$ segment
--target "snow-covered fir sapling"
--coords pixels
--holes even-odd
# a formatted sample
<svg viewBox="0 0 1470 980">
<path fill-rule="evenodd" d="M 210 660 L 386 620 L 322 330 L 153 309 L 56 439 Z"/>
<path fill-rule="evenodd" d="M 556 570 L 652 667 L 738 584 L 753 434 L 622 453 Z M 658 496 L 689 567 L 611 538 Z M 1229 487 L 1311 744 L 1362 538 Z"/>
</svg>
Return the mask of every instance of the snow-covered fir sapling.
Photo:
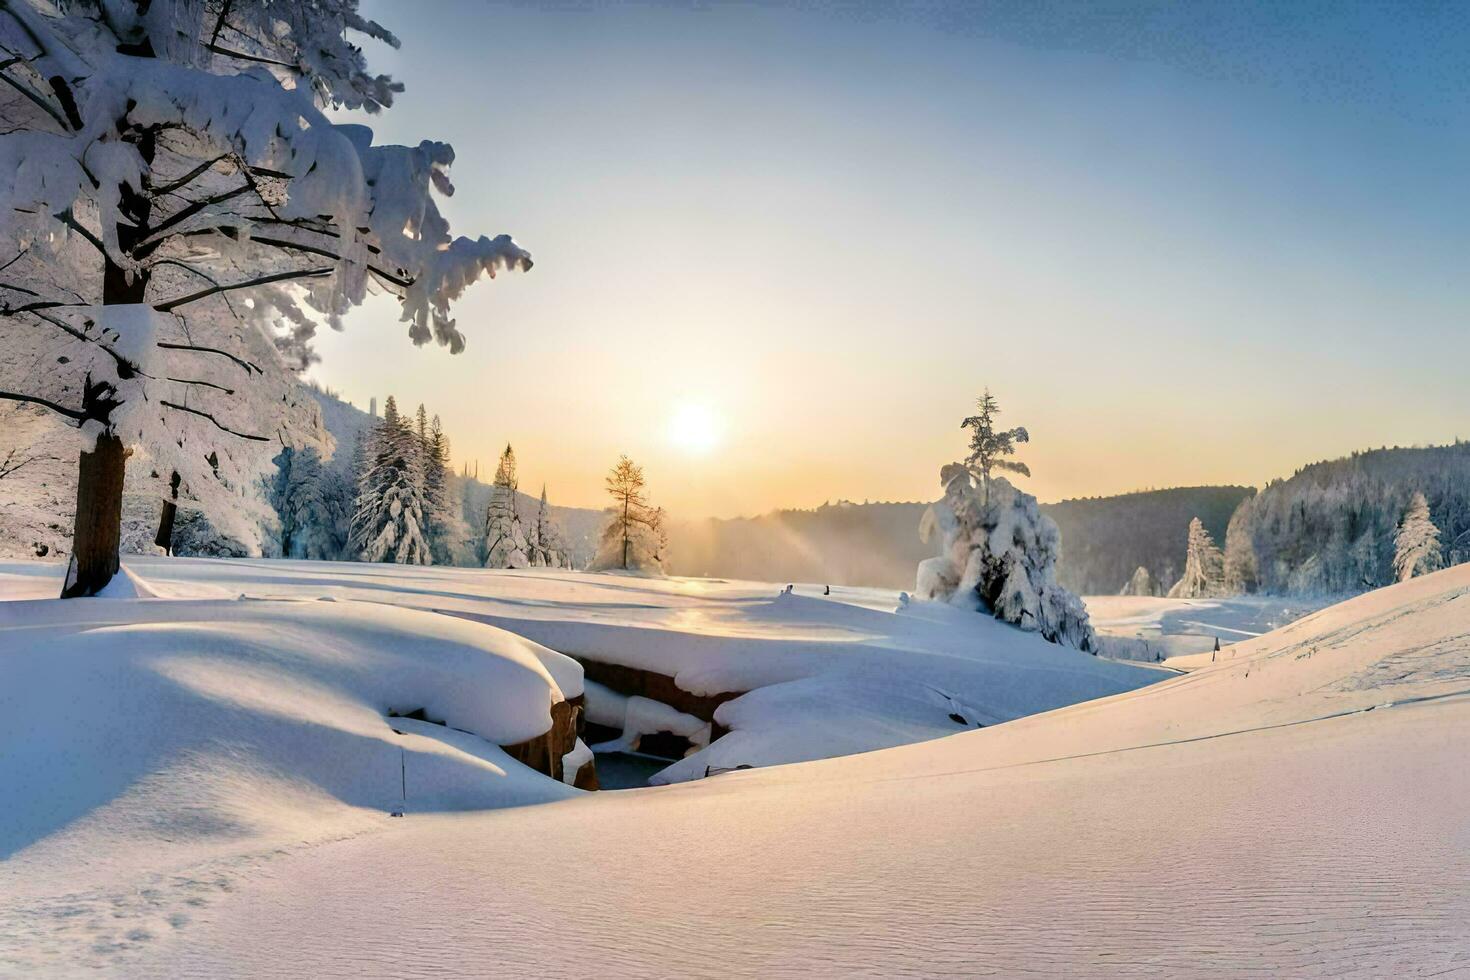
<svg viewBox="0 0 1470 980">
<path fill-rule="evenodd" d="M 396 295 L 414 344 L 435 340 L 456 353 L 465 345 L 449 307 L 480 276 L 531 265 L 529 255 L 508 237 L 452 237 L 434 196 L 453 193 L 447 174 L 455 153 L 444 143 L 376 147 L 366 126 L 334 124 L 322 113 L 328 106 L 378 112 L 401 86 L 368 70 L 359 39 L 398 44 L 390 32 L 359 14 L 357 0 L 317 0 L 311 4 L 246 0 L 2 0 L 0 9 L 0 350 L 0 398 L 44 406 L 82 432 L 73 549 L 63 595 L 94 595 L 117 573 L 123 475 L 129 454 L 138 453 L 165 488 L 175 472 L 191 499 L 232 498 L 242 505 L 211 508 L 250 544 L 254 522 L 248 494 L 283 446 L 311 445 L 322 434 L 319 416 L 293 375 L 309 360 L 318 319 L 338 328 L 341 316 L 373 290 Z"/>
<path fill-rule="evenodd" d="M 939 537 L 939 554 L 919 564 L 914 595 L 989 613 L 1023 629 L 1035 631 L 1048 640 L 1095 654 L 1098 647 L 1083 602 L 1056 581 L 1062 541 L 1055 522 L 1041 513 L 1035 498 L 1014 488 L 1005 478 L 990 475 L 994 469 L 1030 474 L 1024 464 L 1005 458 L 1015 453 L 1015 443 L 1029 441 L 1024 428 L 997 432 L 993 426 L 999 407 L 987 389 L 980 401 L 980 414 L 966 419 L 962 425 L 975 430 L 967 462 L 947 464 L 940 471 L 944 497 L 926 510 L 919 529 L 924 542 Z"/>
</svg>

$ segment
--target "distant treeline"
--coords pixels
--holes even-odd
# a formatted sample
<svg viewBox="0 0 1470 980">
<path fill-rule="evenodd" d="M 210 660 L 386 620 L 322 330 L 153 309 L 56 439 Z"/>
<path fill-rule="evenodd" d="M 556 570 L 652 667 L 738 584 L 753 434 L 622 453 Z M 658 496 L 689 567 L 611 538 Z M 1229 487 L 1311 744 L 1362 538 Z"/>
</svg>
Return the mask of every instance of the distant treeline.
<svg viewBox="0 0 1470 980">
<path fill-rule="evenodd" d="M 1243 504 L 1231 520 L 1225 543 L 1225 579 L 1230 592 L 1333 594 L 1360 591 L 1394 582 L 1395 540 L 1415 492 L 1424 494 L 1438 539 L 1437 567 L 1470 561 L 1470 442 L 1458 441 L 1450 446 L 1378 449 L 1304 467 L 1288 479 L 1273 481 L 1257 496 Z"/>
<path fill-rule="evenodd" d="M 1470 441 L 1447 446 L 1377 449 L 1306 466 L 1287 479 L 1271 481 L 1260 493 L 1243 486 L 1208 486 L 1147 491 L 1042 504 L 1042 511 L 1056 521 L 1062 534 L 1061 583 L 1078 594 L 1117 594 L 1142 566 L 1161 593 L 1175 583 L 1183 572 L 1191 518 L 1198 517 L 1213 540 L 1224 545 L 1223 579 L 1217 593 L 1346 594 L 1394 582 L 1396 539 L 1416 492 L 1425 495 L 1439 551 L 1430 568 L 1470 561 Z M 927 503 L 836 503 L 809 510 L 780 511 L 758 517 L 679 524 L 673 536 L 673 574 L 912 588 L 918 562 L 934 553 L 916 531 Z"/>
<path fill-rule="evenodd" d="M 677 525 L 673 541 L 672 574 L 793 581 L 912 589 L 918 562 L 933 555 L 935 546 L 921 542 L 917 529 L 927 502 L 838 503 L 811 510 L 780 510 L 760 517 L 692 522 Z M 1056 521 L 1063 534 L 1059 578 L 1064 586 L 1081 594 L 1117 593 L 1139 566 L 1147 567 L 1156 580 L 1171 583 L 1182 571 L 1189 521 L 1198 515 L 1216 536 L 1223 536 L 1232 511 L 1254 491 L 1245 487 L 1196 487 L 1133 493 L 1119 496 L 1070 500 L 1042 506 L 1041 510 Z"/>
<path fill-rule="evenodd" d="M 1215 539 L 1222 540 L 1231 517 L 1239 505 L 1254 494 L 1254 488 L 1239 486 L 1203 486 L 1135 492 L 1116 496 L 1072 499 L 1041 506 L 1044 513 L 1056 522 L 1062 534 L 1062 558 L 1059 570 L 1061 584 L 1079 594 L 1112 594 L 1120 591 L 1139 567 L 1147 568 L 1152 579 L 1166 589 L 1178 580 L 1183 570 L 1190 519 L 1197 516 Z"/>
</svg>

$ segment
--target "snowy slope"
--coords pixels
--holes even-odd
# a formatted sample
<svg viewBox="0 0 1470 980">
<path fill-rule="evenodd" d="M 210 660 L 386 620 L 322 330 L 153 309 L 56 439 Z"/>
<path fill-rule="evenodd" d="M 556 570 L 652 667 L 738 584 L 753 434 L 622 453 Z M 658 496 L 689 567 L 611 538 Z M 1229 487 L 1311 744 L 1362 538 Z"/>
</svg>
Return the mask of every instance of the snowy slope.
<svg viewBox="0 0 1470 980">
<path fill-rule="evenodd" d="M 827 762 L 734 774 L 683 786 L 589 797 L 537 809 L 417 819 L 384 834 L 341 842 L 288 861 L 219 906 L 209 922 L 140 961 L 155 972 L 266 974 L 291 950 L 293 968 L 323 976 L 424 972 L 559 976 L 1103 975 L 1117 976 L 1239 975 L 1304 976 L 1459 975 L 1470 967 L 1470 784 L 1463 752 L 1470 732 L 1470 570 L 1457 569 L 1353 600 L 1237 648 L 1235 661 L 1128 694 L 949 739 Z"/>
<path fill-rule="evenodd" d="M 1319 597 L 1240 596 L 1204 599 L 1187 599 L 1145 596 L 1104 595 L 1083 597 L 1094 629 L 1104 637 L 1103 655 L 1152 660 L 1157 653 L 1167 658 L 1213 650 L 1216 640 L 1223 646 L 1240 642 L 1276 629 L 1331 604 L 1335 600 Z"/>
<path fill-rule="evenodd" d="M 1470 964 L 1470 778 L 1462 761 L 1470 730 L 1470 569 L 1457 568 L 1354 599 L 1228 649 L 1234 656 L 1155 685 L 978 731 L 862 755 L 737 773 L 644 791 L 582 795 L 549 805 L 481 813 L 420 813 L 351 830 L 338 842 L 184 866 L 162 865 L 158 854 L 125 855 L 105 837 L 81 881 L 62 832 L 0 864 L 0 936 L 21 937 L 12 961 L 114 965 L 134 975 L 307 975 L 770 976 L 1098 974 L 1395 975 L 1463 970 Z M 677 626 L 712 643 L 783 639 L 809 648 L 917 645 L 925 630 L 885 611 L 882 593 L 855 593 L 816 616 L 809 596 L 779 601 L 732 583 L 479 573 L 427 569 L 407 577 L 377 566 L 158 561 L 142 569 L 164 594 L 234 588 L 279 598 L 246 605 L 334 608 L 355 593 L 564 629 L 599 627 L 634 651 Z M 33 564 L 8 567 L 0 588 L 35 578 Z M 867 613 L 900 623 L 880 642 Z M 285 600 L 335 592 L 337 604 Z M 755 658 L 761 672 L 783 665 L 774 654 Z"/>
</svg>

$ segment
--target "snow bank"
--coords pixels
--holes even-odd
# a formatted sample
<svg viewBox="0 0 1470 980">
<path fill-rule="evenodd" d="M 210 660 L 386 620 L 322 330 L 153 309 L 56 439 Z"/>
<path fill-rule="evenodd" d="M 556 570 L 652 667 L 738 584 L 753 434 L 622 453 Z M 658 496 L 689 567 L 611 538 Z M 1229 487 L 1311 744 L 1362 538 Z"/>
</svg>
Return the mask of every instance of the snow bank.
<svg viewBox="0 0 1470 980">
<path fill-rule="evenodd" d="M 351 602 L 94 598 L 0 602 L 0 778 L 8 802 L 0 830 L 0 857 L 23 878 L 27 868 L 45 866 L 82 878 L 120 864 L 156 867 L 212 854 L 349 833 L 375 826 L 405 800 L 409 813 L 504 806 L 560 798 L 571 791 L 511 761 L 497 746 L 531 739 L 551 727 L 550 707 L 564 696 L 547 664 L 562 661 L 556 673 L 577 675 L 577 665 L 526 640 L 482 624 L 374 603 Z M 391 716 L 419 712 L 440 725 Z"/>
<path fill-rule="evenodd" d="M 193 594 L 208 588 L 256 597 L 366 599 L 439 611 L 525 636 L 566 698 L 583 692 L 581 667 L 555 652 L 663 674 L 692 695 L 753 692 L 719 707 L 713 719 L 729 731 L 661 778 L 692 778 L 710 769 L 775 765 L 947 736 L 976 723 L 988 725 L 1157 682 L 1170 672 L 1101 660 L 967 610 L 936 603 L 915 603 L 899 614 L 897 593 L 889 590 L 844 588 L 824 597 L 822 585 L 798 585 L 791 595 L 779 584 L 587 574 L 538 569 L 509 571 L 296 561 L 139 558 L 127 560 L 158 590 Z M 588 719 L 624 731 L 627 705 L 588 684 Z M 34 571 L 37 565 L 20 562 L 7 568 Z"/>
</svg>

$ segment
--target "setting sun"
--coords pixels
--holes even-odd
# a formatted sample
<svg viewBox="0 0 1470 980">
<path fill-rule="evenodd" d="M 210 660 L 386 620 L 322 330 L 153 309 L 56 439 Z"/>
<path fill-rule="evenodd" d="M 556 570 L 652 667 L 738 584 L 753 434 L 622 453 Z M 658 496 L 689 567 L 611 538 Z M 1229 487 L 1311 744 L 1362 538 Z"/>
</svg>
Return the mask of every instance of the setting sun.
<svg viewBox="0 0 1470 980">
<path fill-rule="evenodd" d="M 690 454 L 703 455 L 714 449 L 720 443 L 721 427 L 719 420 L 707 405 L 686 403 L 678 407 L 670 419 L 668 429 L 669 439 L 676 447 Z"/>
</svg>

